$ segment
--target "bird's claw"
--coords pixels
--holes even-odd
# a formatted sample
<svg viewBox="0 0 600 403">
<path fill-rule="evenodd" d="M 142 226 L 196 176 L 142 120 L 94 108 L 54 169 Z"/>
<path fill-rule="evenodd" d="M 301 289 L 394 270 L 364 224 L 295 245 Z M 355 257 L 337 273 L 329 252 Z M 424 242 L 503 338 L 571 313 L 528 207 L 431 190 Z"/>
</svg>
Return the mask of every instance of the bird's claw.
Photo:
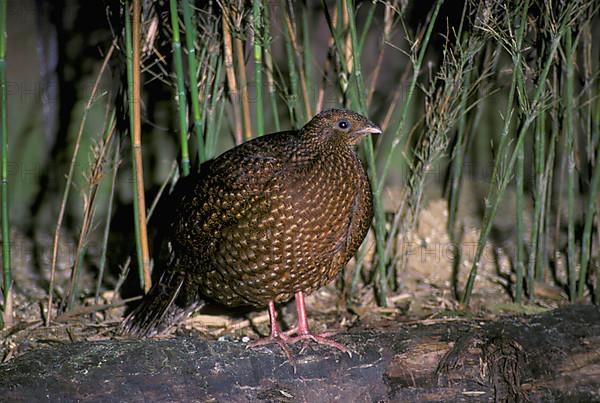
<svg viewBox="0 0 600 403">
<path fill-rule="evenodd" d="M 350 357 L 352 356 L 350 350 L 342 344 L 328 338 L 337 332 L 325 332 L 318 334 L 307 333 L 294 336 L 290 337 L 288 343 L 293 344 L 301 340 L 311 340 L 318 344 L 326 345 L 337 349 L 345 353 L 348 353 Z"/>
<path fill-rule="evenodd" d="M 302 340 L 310 340 L 318 344 L 326 345 L 337 349 L 352 356 L 350 350 L 342 344 L 330 339 L 329 337 L 337 333 L 331 331 L 318 334 L 308 333 L 297 334 L 297 329 L 293 328 L 292 329 L 251 342 L 248 346 L 248 348 L 252 348 L 275 343 L 279 345 L 285 353 L 288 358 L 291 362 L 295 362 L 288 346 Z"/>
<path fill-rule="evenodd" d="M 247 348 L 253 348 L 271 344 L 275 343 L 279 345 L 286 355 L 291 364 L 295 367 L 296 362 L 292 354 L 288 344 L 292 344 L 289 341 L 291 338 L 283 332 L 278 334 L 274 335 L 273 334 L 267 337 L 261 338 L 252 342 L 247 345 Z"/>
</svg>

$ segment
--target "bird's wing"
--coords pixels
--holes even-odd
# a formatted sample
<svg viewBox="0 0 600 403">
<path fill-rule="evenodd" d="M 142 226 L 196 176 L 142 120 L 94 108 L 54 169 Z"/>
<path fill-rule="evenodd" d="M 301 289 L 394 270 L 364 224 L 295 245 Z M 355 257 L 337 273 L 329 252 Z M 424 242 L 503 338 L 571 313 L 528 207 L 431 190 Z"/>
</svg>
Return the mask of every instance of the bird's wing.
<svg viewBox="0 0 600 403">
<path fill-rule="evenodd" d="M 258 138 L 223 154 L 216 159 L 201 165 L 199 174 L 183 179 L 173 195 L 177 198 L 174 225 L 174 239 L 189 252 L 194 252 L 199 255 L 210 255 L 216 248 L 223 233 L 233 226 L 239 226 L 251 219 L 259 219 L 270 212 L 271 196 L 275 193 L 279 177 L 285 168 L 289 155 L 290 142 L 294 141 L 292 133 L 279 133 Z"/>
</svg>

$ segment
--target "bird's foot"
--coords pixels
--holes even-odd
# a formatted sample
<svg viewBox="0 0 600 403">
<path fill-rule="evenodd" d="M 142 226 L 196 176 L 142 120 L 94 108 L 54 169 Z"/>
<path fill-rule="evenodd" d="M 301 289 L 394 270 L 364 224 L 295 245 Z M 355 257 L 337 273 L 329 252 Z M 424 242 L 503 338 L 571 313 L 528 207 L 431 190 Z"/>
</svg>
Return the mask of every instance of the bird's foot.
<svg viewBox="0 0 600 403">
<path fill-rule="evenodd" d="M 288 345 L 291 339 L 285 332 L 276 332 L 274 335 L 273 331 L 268 337 L 264 337 L 254 341 L 248 344 L 246 348 L 253 348 L 267 345 L 275 343 L 279 345 L 286 355 L 291 364 L 295 367 L 295 360 Z"/>
<path fill-rule="evenodd" d="M 314 335 L 308 330 L 299 330 L 299 327 L 300 326 L 296 325 L 282 333 L 291 338 L 298 337 L 302 335 L 310 335 L 328 338 L 338 333 L 338 331 L 332 331 L 334 330 L 319 333 L 318 335 Z"/>
<path fill-rule="evenodd" d="M 341 344 L 329 338 L 337 332 L 330 331 L 316 334 L 311 332 L 309 328 L 304 305 L 304 296 L 301 291 L 296 294 L 296 302 L 298 314 L 298 323 L 290 329 L 286 331 L 282 331 L 277 321 L 277 314 L 273 301 L 269 302 L 268 306 L 270 322 L 270 336 L 249 343 L 247 347 L 251 348 L 275 343 L 279 345 L 295 369 L 295 363 L 289 345 L 293 344 L 299 341 L 306 340 L 312 341 L 318 344 L 326 345 L 335 348 L 352 356 L 351 351 Z"/>
<path fill-rule="evenodd" d="M 335 341 L 329 338 L 337 332 L 326 332 L 315 334 L 309 332 L 307 333 L 297 334 L 297 328 L 292 328 L 292 329 L 265 337 L 249 343 L 247 347 L 252 348 L 273 344 L 278 344 L 284 352 L 290 362 L 295 368 L 295 360 L 289 347 L 291 345 L 304 340 L 312 341 L 318 344 L 330 346 L 339 350 L 352 356 L 350 350 L 342 344 Z"/>
<path fill-rule="evenodd" d="M 310 331 L 307 318 L 304 300 L 304 293 L 300 291 L 295 294 L 296 300 L 296 305 L 298 316 L 298 322 L 293 328 L 285 332 L 285 335 L 289 337 L 289 343 L 292 344 L 301 340 L 311 340 L 316 343 L 330 346 L 348 354 L 351 358 L 351 352 L 343 345 L 329 338 L 337 332 L 331 331 L 316 334 Z"/>
<path fill-rule="evenodd" d="M 308 332 L 293 336 L 289 336 L 288 343 L 292 344 L 302 340 L 310 340 L 318 344 L 326 345 L 337 349 L 345 353 L 347 353 L 351 356 L 350 350 L 342 344 L 335 341 L 329 337 L 337 332 L 327 332 L 315 334 Z"/>
<path fill-rule="evenodd" d="M 294 344 L 299 341 L 306 340 L 312 341 L 316 343 L 333 347 L 343 352 L 348 353 L 351 357 L 351 352 L 344 345 L 329 338 L 339 332 L 333 331 L 328 331 L 316 334 L 305 330 L 299 332 L 297 325 L 292 328 L 274 335 L 260 339 L 252 343 L 249 347 L 257 346 L 275 343 L 279 344 L 286 353 L 289 351 L 288 345 Z"/>
<path fill-rule="evenodd" d="M 252 348 L 275 343 L 279 345 L 286 355 L 289 361 L 296 371 L 295 361 L 288 345 L 290 337 L 286 332 L 282 332 L 277 320 L 277 311 L 276 313 L 274 302 L 270 300 L 268 307 L 270 322 L 270 336 L 262 338 L 248 344 L 246 348 Z"/>
</svg>

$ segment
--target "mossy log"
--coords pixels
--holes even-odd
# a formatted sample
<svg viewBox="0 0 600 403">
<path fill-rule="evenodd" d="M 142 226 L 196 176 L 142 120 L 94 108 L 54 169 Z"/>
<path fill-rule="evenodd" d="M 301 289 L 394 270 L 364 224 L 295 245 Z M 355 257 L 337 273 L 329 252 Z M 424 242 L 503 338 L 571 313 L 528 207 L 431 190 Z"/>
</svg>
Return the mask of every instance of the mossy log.
<svg viewBox="0 0 600 403">
<path fill-rule="evenodd" d="M 505 317 L 497 320 L 452 319 L 410 324 L 400 324 L 378 329 L 352 329 L 335 337 L 353 351 L 352 357 L 326 347 L 310 345 L 292 347 L 297 361 L 292 365 L 278 346 L 248 349 L 240 342 L 205 340 L 193 337 L 179 337 L 168 339 L 117 340 L 65 344 L 29 352 L 0 366 L 0 400 L 15 402 L 48 401 L 116 401 L 125 402 L 212 401 L 359 401 L 600 401 L 600 307 L 574 305 L 537 315 Z"/>
</svg>

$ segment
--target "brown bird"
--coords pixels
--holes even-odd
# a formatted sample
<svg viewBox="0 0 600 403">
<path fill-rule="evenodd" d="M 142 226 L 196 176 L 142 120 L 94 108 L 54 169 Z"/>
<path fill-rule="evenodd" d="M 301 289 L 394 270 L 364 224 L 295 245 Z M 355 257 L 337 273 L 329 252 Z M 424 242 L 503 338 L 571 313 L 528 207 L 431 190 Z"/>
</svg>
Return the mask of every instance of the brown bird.
<svg viewBox="0 0 600 403">
<path fill-rule="evenodd" d="M 303 298 L 331 281 L 354 255 L 367 233 L 373 217 L 372 195 L 367 175 L 355 152 L 355 145 L 367 135 L 383 133 L 379 127 L 364 117 L 350 110 L 332 109 L 320 113 L 299 130 L 269 134 L 244 143 L 201 165 L 198 173 L 181 179 L 170 197 L 171 204 L 168 229 L 166 234 L 169 258 L 158 281 L 141 303 L 125 320 L 122 327 L 125 332 L 136 335 L 151 335 L 161 332 L 197 308 L 206 297 L 230 307 L 245 305 L 258 307 L 268 305 L 271 335 L 252 344 L 257 345 L 278 342 L 289 355 L 286 345 L 306 338 L 347 351 L 344 346 L 328 338 L 328 334 L 312 334 L 309 327 Z M 277 320 L 275 304 L 288 301 L 295 296 L 299 323 L 289 331 L 282 332 Z"/>
</svg>

